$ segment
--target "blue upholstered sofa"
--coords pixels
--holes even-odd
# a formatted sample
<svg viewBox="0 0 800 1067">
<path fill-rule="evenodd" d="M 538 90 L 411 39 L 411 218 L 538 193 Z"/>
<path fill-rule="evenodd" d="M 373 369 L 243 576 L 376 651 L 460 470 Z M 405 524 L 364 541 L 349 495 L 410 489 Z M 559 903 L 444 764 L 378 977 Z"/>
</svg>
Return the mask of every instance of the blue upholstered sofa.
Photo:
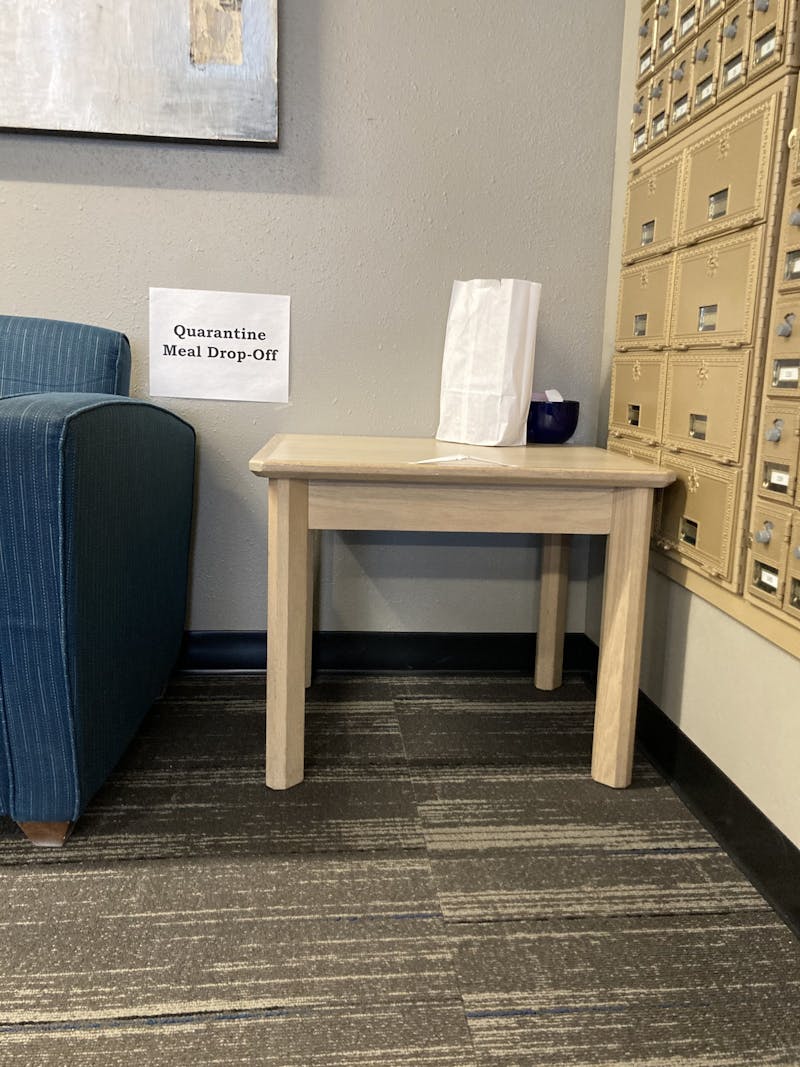
<svg viewBox="0 0 800 1067">
<path fill-rule="evenodd" d="M 163 690 L 178 655 L 184 627 L 196 440 L 191 426 L 159 406 L 129 398 L 130 350 L 126 336 L 108 329 L 52 320 L 0 316 L 0 813 L 12 817 L 35 844 L 62 844 L 86 805 L 117 762 L 148 709 Z"/>
</svg>

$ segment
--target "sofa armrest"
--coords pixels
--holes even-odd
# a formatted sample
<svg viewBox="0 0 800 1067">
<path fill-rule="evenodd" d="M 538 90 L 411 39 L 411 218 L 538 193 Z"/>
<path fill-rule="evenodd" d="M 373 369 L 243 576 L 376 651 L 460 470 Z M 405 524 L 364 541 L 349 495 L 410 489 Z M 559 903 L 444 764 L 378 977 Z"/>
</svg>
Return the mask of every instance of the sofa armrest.
<svg viewBox="0 0 800 1067">
<path fill-rule="evenodd" d="M 173 414 L 144 401 L 102 394 L 47 393 L 0 399 L 0 743 L 7 756 L 4 807 L 16 820 L 74 820 L 113 767 L 166 680 L 178 654 L 184 624 L 193 490 L 195 438 L 191 427 Z"/>
</svg>

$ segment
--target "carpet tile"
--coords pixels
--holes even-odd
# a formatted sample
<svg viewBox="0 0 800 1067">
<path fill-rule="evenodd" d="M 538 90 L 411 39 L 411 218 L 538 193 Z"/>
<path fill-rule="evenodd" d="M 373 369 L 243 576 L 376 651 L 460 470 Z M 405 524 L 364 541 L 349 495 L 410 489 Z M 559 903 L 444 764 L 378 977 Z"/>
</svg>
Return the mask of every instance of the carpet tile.
<svg viewBox="0 0 800 1067">
<path fill-rule="evenodd" d="M 424 856 L 368 859 L 331 856 L 275 859 L 255 872 L 251 862 L 176 862 L 147 866 L 137 863 L 64 876 L 62 869 L 20 872 L 9 887 L 12 906 L 4 911 L 0 932 L 5 947 L 0 1004 L 0 1023 L 69 1021 L 283 1007 L 440 999 L 456 991 L 443 924 Z"/>
<path fill-rule="evenodd" d="M 521 1065 L 594 1064 L 734 1064 L 738 1067 L 771 1063 L 794 1065 L 800 1062 L 800 953 L 796 939 L 770 910 L 758 913 L 662 918 L 610 919 L 601 925 L 587 921 L 449 925 L 467 1016 L 481 1063 Z"/>
<path fill-rule="evenodd" d="M 608 790 L 589 778 L 593 693 L 575 677 L 554 693 L 539 693 L 521 676 L 435 675 L 321 676 L 307 693 L 306 781 L 291 790 L 275 793 L 264 786 L 264 675 L 179 675 L 148 716 L 125 757 L 61 850 L 34 850 L 8 820 L 0 820 L 0 1065 L 203 1067 L 217 1063 L 290 1067 L 800 1067 L 800 944 L 649 763 L 637 754 L 631 788 Z"/>
<path fill-rule="evenodd" d="M 427 998 L 423 1003 L 406 1002 L 400 1005 L 365 1003 L 341 1009 L 315 1005 L 298 1008 L 239 1010 L 141 1020 L 122 1020 L 89 1026 L 28 1027 L 0 1033 L 3 1067 L 61 1067 L 68 1063 L 85 1067 L 175 1067 L 179 1064 L 207 1067 L 211 1065 L 288 1067 L 478 1067 L 460 997 L 441 1004 Z"/>
</svg>

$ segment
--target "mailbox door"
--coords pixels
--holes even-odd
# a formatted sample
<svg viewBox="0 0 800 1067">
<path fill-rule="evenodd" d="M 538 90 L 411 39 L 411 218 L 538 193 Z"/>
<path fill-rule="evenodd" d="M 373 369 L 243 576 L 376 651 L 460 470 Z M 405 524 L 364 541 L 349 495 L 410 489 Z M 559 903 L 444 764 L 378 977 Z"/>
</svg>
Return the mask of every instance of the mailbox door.
<svg viewBox="0 0 800 1067">
<path fill-rule="evenodd" d="M 676 254 L 675 283 L 670 341 L 676 346 L 738 346 L 751 344 L 752 338 L 763 227 L 756 227 L 741 235 L 714 240 Z"/>
<path fill-rule="evenodd" d="M 742 88 L 746 81 L 749 52 L 750 20 L 748 13 L 748 0 L 741 0 L 735 4 L 729 1 L 722 20 L 721 56 L 720 65 L 718 99 L 725 97 Z"/>
<path fill-rule="evenodd" d="M 776 66 L 782 63 L 785 37 L 785 0 L 755 0 L 751 27 L 748 72 L 748 82 Z"/>
<path fill-rule="evenodd" d="M 657 2 L 649 2 L 643 7 L 639 25 L 636 76 L 636 83 L 638 87 L 651 76 L 655 67 L 657 18 L 657 9 L 659 5 Z"/>
<path fill-rule="evenodd" d="M 684 244 L 764 220 L 766 216 L 768 185 L 774 151 L 778 93 L 756 105 L 745 109 L 734 118 L 718 123 L 687 146 L 683 204 L 679 226 L 679 240 Z"/>
<path fill-rule="evenodd" d="M 636 90 L 632 107 L 631 130 L 631 155 L 634 156 L 640 153 L 647 145 L 647 125 L 649 107 L 648 102 L 648 86 L 645 85 Z"/>
<path fill-rule="evenodd" d="M 666 446 L 736 463 L 740 460 L 744 414 L 748 392 L 750 350 L 736 350 L 722 353 L 714 351 L 669 354 L 668 360 L 663 439 Z"/>
<path fill-rule="evenodd" d="M 782 608 L 785 592 L 787 559 L 791 525 L 791 513 L 787 510 L 768 505 L 759 500 L 754 505 L 751 517 L 745 587 L 745 595 L 750 599 L 768 603 L 778 609 Z"/>
<path fill-rule="evenodd" d="M 781 225 L 778 258 L 776 266 L 776 281 L 781 292 L 790 292 L 800 288 L 800 189 L 789 186 L 786 191 L 781 217 Z"/>
<path fill-rule="evenodd" d="M 677 15 L 679 7 L 679 0 L 660 0 L 657 6 L 658 21 L 657 22 L 654 61 L 655 68 L 659 68 L 670 61 L 675 53 L 677 42 Z"/>
<path fill-rule="evenodd" d="M 649 108 L 645 99 L 644 112 L 641 119 L 637 118 L 632 124 L 631 145 L 631 157 L 635 158 L 642 154 L 648 146 L 647 130 L 648 116 Z"/>
<path fill-rule="evenodd" d="M 665 69 L 655 74 L 651 81 L 648 93 L 649 101 L 647 133 L 648 143 L 651 146 L 666 139 L 669 131 L 669 111 L 670 103 L 668 73 Z"/>
<path fill-rule="evenodd" d="M 695 115 L 713 106 L 717 100 L 720 53 L 719 31 L 720 27 L 717 23 L 701 26 L 694 43 L 694 78 L 693 111 Z"/>
<path fill-rule="evenodd" d="M 667 315 L 672 293 L 673 256 L 667 256 L 637 264 L 622 271 L 620 277 L 620 298 L 618 303 L 617 346 L 618 350 L 655 348 L 660 349 L 665 346 L 667 335 Z"/>
<path fill-rule="evenodd" d="M 610 412 L 611 410 L 611 432 L 638 439 L 654 447 L 660 441 L 662 420 L 666 363 L 662 355 L 623 355 L 617 354 L 613 360 Z"/>
<path fill-rule="evenodd" d="M 797 487 L 798 453 L 800 442 L 800 404 L 784 403 L 770 400 L 764 403 L 759 431 L 755 483 L 758 495 L 762 499 L 788 504 L 793 501 Z"/>
<path fill-rule="evenodd" d="M 657 536 L 661 546 L 692 562 L 719 580 L 729 581 L 731 576 L 740 472 L 735 468 L 723 468 L 688 457 L 679 457 L 662 453 L 661 465 L 676 472 L 676 481 L 663 491 L 660 522 Z"/>
<path fill-rule="evenodd" d="M 793 296 L 782 297 L 774 302 L 769 331 L 765 374 L 766 378 L 766 392 L 772 397 L 784 399 L 800 397 L 800 294 Z"/>
<path fill-rule="evenodd" d="M 669 117 L 670 134 L 674 134 L 679 129 L 690 121 L 692 112 L 694 81 L 694 62 L 693 57 L 694 47 L 693 43 L 689 43 L 677 53 L 669 69 L 668 76 L 670 92 Z"/>
<path fill-rule="evenodd" d="M 669 251 L 674 247 L 676 236 L 676 213 L 682 158 L 680 154 L 655 167 L 644 164 L 634 172 L 628 187 L 623 245 L 623 261 L 628 264 L 645 257 Z"/>
</svg>

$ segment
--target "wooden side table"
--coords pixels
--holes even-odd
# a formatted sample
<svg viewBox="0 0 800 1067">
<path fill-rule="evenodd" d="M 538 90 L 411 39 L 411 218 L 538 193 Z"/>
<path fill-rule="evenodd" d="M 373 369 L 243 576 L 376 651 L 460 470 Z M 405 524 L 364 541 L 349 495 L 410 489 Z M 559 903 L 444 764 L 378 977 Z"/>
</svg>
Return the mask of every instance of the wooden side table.
<svg viewBox="0 0 800 1067">
<path fill-rule="evenodd" d="M 302 435 L 276 435 L 249 461 L 252 473 L 269 479 L 267 727 L 266 782 L 271 788 L 286 789 L 303 779 L 305 686 L 310 669 L 310 532 L 318 530 L 363 530 L 537 533 L 544 535 L 535 685 L 549 690 L 560 685 L 566 607 L 568 534 L 608 534 L 591 776 L 612 787 L 627 787 L 631 778 L 653 490 L 674 481 L 673 472 L 604 449 L 574 446 L 490 448 L 450 444 L 429 439 Z"/>
</svg>

